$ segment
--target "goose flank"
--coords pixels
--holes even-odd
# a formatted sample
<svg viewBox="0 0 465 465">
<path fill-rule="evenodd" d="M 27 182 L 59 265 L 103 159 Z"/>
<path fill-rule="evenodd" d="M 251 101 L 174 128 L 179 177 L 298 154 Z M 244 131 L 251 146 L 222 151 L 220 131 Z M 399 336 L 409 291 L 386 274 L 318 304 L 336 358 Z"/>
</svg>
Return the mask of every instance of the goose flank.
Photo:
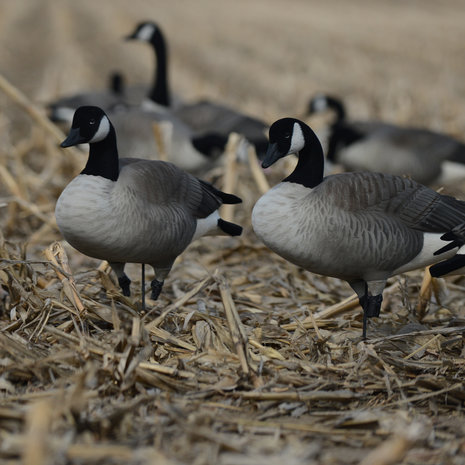
<svg viewBox="0 0 465 465">
<path fill-rule="evenodd" d="M 268 150 L 262 166 L 266 168 L 288 154 L 297 153 L 299 158 L 296 168 L 290 175 L 260 198 L 254 207 L 252 214 L 253 229 L 261 241 L 279 255 L 293 263 L 315 273 L 345 279 L 357 294 L 363 310 L 363 337 L 366 337 L 367 318 L 379 315 L 386 280 L 391 276 L 454 257 L 460 244 L 451 242 L 454 237 L 444 235 L 465 222 L 465 202 L 440 194 L 410 179 L 381 173 L 361 172 L 323 176 L 324 160 L 322 147 L 314 132 L 304 122 L 291 118 L 285 118 L 275 122 L 270 128 Z M 449 242 L 452 246 L 446 250 L 440 250 Z"/>
<path fill-rule="evenodd" d="M 126 262 L 150 264 L 155 272 L 155 279 L 151 282 L 153 300 L 158 298 L 165 280 L 176 258 L 194 240 L 205 235 L 241 235 L 242 227 L 219 218 L 218 209 L 222 203 L 230 204 L 241 203 L 241 198 L 220 191 L 170 163 L 132 158 L 118 158 L 118 153 L 115 129 L 106 114 L 98 107 L 87 106 L 76 109 L 71 130 L 61 146 L 66 147 L 89 142 L 89 156 L 85 167 L 80 174 L 69 183 L 58 199 L 55 211 L 58 226 L 64 237 L 74 248 L 89 256 L 108 261 L 116 274 L 124 295 L 130 295 L 130 280 L 123 271 Z"/>
</svg>

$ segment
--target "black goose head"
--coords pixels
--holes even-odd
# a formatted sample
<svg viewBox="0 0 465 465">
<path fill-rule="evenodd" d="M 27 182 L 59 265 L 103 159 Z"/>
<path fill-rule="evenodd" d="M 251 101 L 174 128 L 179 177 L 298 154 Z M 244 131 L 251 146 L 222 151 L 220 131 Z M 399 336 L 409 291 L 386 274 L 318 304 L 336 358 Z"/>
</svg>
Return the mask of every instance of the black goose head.
<svg viewBox="0 0 465 465">
<path fill-rule="evenodd" d="M 293 153 L 297 154 L 305 145 L 305 137 L 304 133 L 307 126 L 302 122 L 293 118 L 283 118 L 272 124 L 269 130 L 269 141 L 267 151 L 262 163 L 262 167 L 265 168 L 269 167 L 281 158 Z"/>
<path fill-rule="evenodd" d="M 344 120 L 346 115 L 345 111 L 345 107 L 340 99 L 336 97 L 323 94 L 317 94 L 310 100 L 308 105 L 307 114 L 310 115 L 314 114 L 331 109 L 336 113 L 336 121 L 339 122 Z"/>
<path fill-rule="evenodd" d="M 129 35 L 124 38 L 127 40 L 136 40 L 148 42 L 152 42 L 159 37 L 162 36 L 161 31 L 158 25 L 151 21 L 145 21 L 138 24 L 133 32 Z"/>
<path fill-rule="evenodd" d="M 74 146 L 79 144 L 88 143 L 92 144 L 104 140 L 109 134 L 111 130 L 111 123 L 103 110 L 98 107 L 92 106 L 81 106 L 75 111 L 73 119 L 72 126 L 66 139 L 61 143 L 61 147 L 67 147 Z"/>
</svg>

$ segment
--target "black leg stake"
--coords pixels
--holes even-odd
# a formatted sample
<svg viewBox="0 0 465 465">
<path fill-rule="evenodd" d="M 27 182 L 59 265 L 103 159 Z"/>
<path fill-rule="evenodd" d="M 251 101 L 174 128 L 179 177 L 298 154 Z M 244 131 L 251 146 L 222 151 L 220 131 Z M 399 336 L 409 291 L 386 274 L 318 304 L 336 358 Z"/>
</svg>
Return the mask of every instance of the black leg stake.
<svg viewBox="0 0 465 465">
<path fill-rule="evenodd" d="M 141 279 L 141 297 L 142 303 L 141 301 L 142 309 L 144 312 L 145 310 L 145 265 L 143 262 L 141 270 L 142 274 Z"/>
<path fill-rule="evenodd" d="M 363 309 L 363 326 L 362 339 L 365 340 L 366 340 L 367 328 L 367 322 L 368 318 L 366 309 L 364 307 Z"/>
</svg>

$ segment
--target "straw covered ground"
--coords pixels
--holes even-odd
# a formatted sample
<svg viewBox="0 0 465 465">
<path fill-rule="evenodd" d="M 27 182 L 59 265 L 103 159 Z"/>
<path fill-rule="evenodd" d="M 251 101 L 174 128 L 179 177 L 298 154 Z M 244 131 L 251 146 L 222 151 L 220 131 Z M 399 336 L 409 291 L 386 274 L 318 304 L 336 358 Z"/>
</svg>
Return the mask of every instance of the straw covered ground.
<svg viewBox="0 0 465 465">
<path fill-rule="evenodd" d="M 465 130 L 465 61 L 463 55 L 465 12 L 461 0 L 387 2 L 363 0 L 344 1 L 212 0 L 141 1 L 0 1 L 0 310 L 0 463 L 36 465 L 59 464 L 259 465 L 267 464 L 465 464 L 464 371 L 465 283 L 461 277 L 427 283 L 420 272 L 393 278 L 386 288 L 382 316 L 370 324 L 368 341 L 361 341 L 361 311 L 345 282 L 311 274 L 283 261 L 258 242 L 250 226 L 250 211 L 264 186 L 248 166 L 231 163 L 207 175 L 243 198 L 245 202 L 226 213 L 245 228 L 241 238 L 216 238 L 197 241 L 177 260 L 158 302 L 151 302 L 146 313 L 140 312 L 139 267 L 129 267 L 134 297 L 122 297 L 106 264 L 83 256 L 62 241 L 54 220 L 54 205 L 61 190 L 82 167 L 86 154 L 57 148 L 63 136 L 44 121 L 43 102 L 79 89 L 104 87 L 108 72 L 120 68 L 130 83 L 150 81 L 153 65 L 151 51 L 144 45 L 120 41 L 140 19 L 155 19 L 165 31 L 170 49 L 170 79 L 173 92 L 187 100 L 203 97 L 218 99 L 271 122 L 278 117 L 301 114 L 310 95 L 320 90 L 342 95 L 353 118 L 377 117 L 397 122 L 423 125 L 461 137 Z M 270 186 L 279 181 L 286 168 L 281 163 L 266 175 Z"/>
</svg>

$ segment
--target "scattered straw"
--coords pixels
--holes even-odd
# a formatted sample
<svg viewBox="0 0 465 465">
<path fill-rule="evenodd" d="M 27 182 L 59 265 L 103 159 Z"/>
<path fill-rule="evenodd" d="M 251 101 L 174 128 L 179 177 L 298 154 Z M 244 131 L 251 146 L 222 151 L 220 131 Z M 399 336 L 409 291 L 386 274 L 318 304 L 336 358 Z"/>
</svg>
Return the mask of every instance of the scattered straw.
<svg viewBox="0 0 465 465">
<path fill-rule="evenodd" d="M 465 285 L 462 277 L 431 281 L 419 271 L 391 279 L 385 291 L 381 316 L 370 321 L 367 341 L 361 341 L 361 307 L 345 282 L 308 273 L 276 256 L 255 238 L 249 218 L 256 199 L 283 178 L 287 163 L 278 163 L 264 173 L 250 148 L 248 164 L 236 163 L 233 136 L 224 163 L 204 176 L 243 199 L 242 205 L 226 208 L 226 217 L 245 227 L 241 238 L 211 237 L 193 243 L 177 260 L 157 301 L 140 311 L 140 267 L 127 265 L 134 295 L 124 297 L 108 264 L 84 256 L 62 241 L 53 216 L 57 197 L 85 162 L 78 149 L 62 151 L 56 146 L 65 136 L 45 118 L 45 112 L 15 87 L 23 76 L 11 83 L 0 77 L 1 98 L 15 103 L 0 112 L 0 462 L 15 465 L 48 463 L 138 465 L 259 465 L 266 464 L 363 465 L 459 463 L 464 451 L 465 354 Z M 364 28 L 354 28 L 354 18 L 332 16 L 339 26 L 352 28 L 345 37 L 349 42 L 351 70 L 357 74 L 351 84 L 349 73 L 337 73 L 321 59 L 313 77 L 335 89 L 345 89 L 351 112 L 431 125 L 459 135 L 463 133 L 463 113 L 459 104 L 449 97 L 463 85 L 448 72 L 449 87 L 438 86 L 419 99 L 420 77 L 441 68 L 437 62 L 463 67 L 462 60 L 451 60 L 464 46 L 459 33 L 446 45 L 456 47 L 448 54 L 441 39 L 430 43 L 441 54 L 438 62 L 429 48 L 429 60 L 412 60 L 412 48 L 397 62 L 398 45 L 406 38 L 394 20 L 388 42 L 366 35 Z M 192 18 L 209 27 L 179 29 L 181 39 L 172 47 L 189 59 L 173 59 L 173 67 L 185 62 L 175 85 L 198 83 L 199 93 L 208 93 L 275 119 L 304 105 L 302 93 L 309 85 L 306 67 L 282 87 L 282 73 L 270 72 L 291 67 L 294 54 L 283 54 L 284 47 L 267 48 L 265 61 L 236 59 L 264 49 L 262 41 L 255 50 L 253 37 L 261 38 L 262 25 L 253 30 L 254 18 L 263 22 L 263 11 L 249 3 L 251 24 L 236 32 L 244 8 L 230 6 L 226 23 L 210 21 L 217 7 Z M 31 79 L 51 85 L 39 68 L 46 61 L 62 75 L 67 67 L 58 58 L 60 48 L 72 57 L 72 77 L 79 72 L 95 77 L 84 65 L 103 49 L 109 56 L 121 52 L 114 46 L 80 50 L 108 32 L 107 45 L 114 44 L 113 26 L 127 25 L 133 15 L 152 15 L 150 2 L 133 1 L 126 15 L 118 15 L 122 1 L 103 8 L 111 27 L 94 29 L 91 35 L 80 27 L 94 24 L 95 6 L 89 1 L 75 2 L 41 2 L 33 9 L 28 2 L 6 2 L 2 12 L 2 29 L 9 38 L 17 30 L 20 40 L 10 40 L 16 46 L 25 42 L 28 54 L 19 55 L 11 48 L 1 56 L 19 61 L 25 55 L 34 68 Z M 366 52 L 375 56 L 383 48 L 388 72 L 399 73 L 424 65 L 413 81 L 391 79 L 395 74 L 370 78 Z M 422 9 L 402 3 L 406 24 L 421 25 L 418 33 L 437 23 L 436 4 Z M 301 39 L 308 29 L 294 26 L 305 16 L 283 14 L 285 7 L 266 10 L 270 21 L 280 14 L 280 27 L 295 33 L 294 47 L 307 42 Z M 178 45 L 194 32 L 196 45 L 208 38 L 219 55 L 205 53 L 206 45 L 186 50 Z M 330 10 L 296 1 L 296 9 L 314 9 L 305 19 L 316 23 Z M 457 9 L 441 6 L 441 19 L 461 32 Z M 161 153 L 168 153 L 172 135 L 163 128 L 155 129 Z M 382 25 L 397 17 L 398 4 L 384 2 Z M 212 59 L 196 78 L 187 72 L 191 60 L 201 64 L 205 54 Z M 166 4 L 168 18 L 176 19 L 187 10 Z M 45 17 L 43 33 L 36 42 L 37 10 Z M 386 81 L 390 86 L 360 86 L 360 75 L 370 82 Z M 10 123 L 19 107 L 28 115 L 17 124 Z M 226 48 L 216 40 L 229 30 L 233 34 Z M 92 73 L 114 64 L 96 59 Z M 311 28 L 313 33 L 326 38 L 329 28 Z M 251 94 L 255 71 L 264 76 Z M 353 7 L 365 12 L 366 2 L 355 2 Z M 222 70 L 232 62 L 234 74 Z M 234 48 L 239 38 L 243 48 Z M 281 87 L 273 85 L 274 74 Z M 424 300 L 415 312 L 419 297 Z"/>
</svg>

